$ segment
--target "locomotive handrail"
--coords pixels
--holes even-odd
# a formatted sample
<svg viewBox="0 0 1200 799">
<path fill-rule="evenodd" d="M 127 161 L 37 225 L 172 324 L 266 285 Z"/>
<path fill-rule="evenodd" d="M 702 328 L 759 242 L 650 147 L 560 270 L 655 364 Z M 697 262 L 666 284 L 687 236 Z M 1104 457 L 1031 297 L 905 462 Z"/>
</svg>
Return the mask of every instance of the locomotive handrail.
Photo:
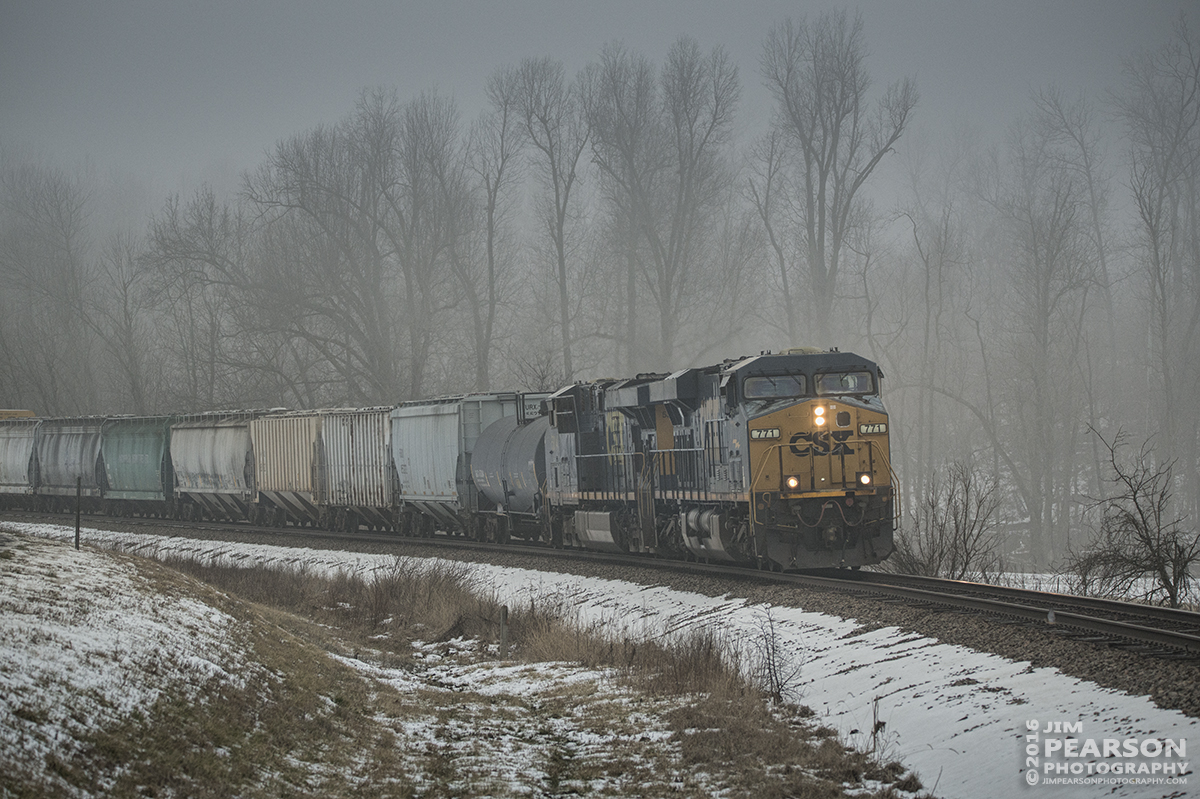
<svg viewBox="0 0 1200 799">
<path fill-rule="evenodd" d="M 658 474 L 660 478 L 659 491 L 686 492 L 699 495 L 694 500 L 712 500 L 710 488 L 703 460 L 706 450 L 702 447 L 690 448 L 652 449 L 650 453 L 655 463 L 660 466 Z M 670 456 L 671 470 L 670 474 L 677 479 L 676 488 L 668 489 L 661 484 L 661 477 L 665 474 L 660 467 L 666 460 L 666 456 Z M 683 479 L 692 485 L 688 486 L 677 484 Z M 689 454 L 695 456 L 691 458 L 680 457 Z"/>
<path fill-rule="evenodd" d="M 901 507 L 902 503 L 898 477 L 892 467 L 887 453 L 881 453 L 881 459 L 888 471 L 891 481 L 891 486 L 892 490 L 891 494 L 894 511 L 893 520 L 894 524 L 899 524 L 902 518 Z"/>
<path fill-rule="evenodd" d="M 621 477 L 619 482 L 622 488 L 617 488 L 618 481 L 608 480 L 606 484 L 612 488 L 601 490 L 593 490 L 587 493 L 608 494 L 615 494 L 619 491 L 636 491 L 638 474 L 643 470 L 638 464 L 638 458 L 644 458 L 644 452 L 629 452 L 595 453 L 575 456 L 577 461 L 596 459 L 608 459 L 609 465 L 613 467 L 612 460 L 617 459 L 627 459 L 631 462 L 629 475 L 633 481 L 625 479 L 627 470 L 622 463 L 621 467 L 607 469 L 609 477 L 619 473 Z M 577 489 L 580 494 L 585 493 L 581 486 Z M 578 474 L 576 479 L 581 482 L 582 474 Z M 632 489 L 628 488 L 632 484 Z"/>
</svg>

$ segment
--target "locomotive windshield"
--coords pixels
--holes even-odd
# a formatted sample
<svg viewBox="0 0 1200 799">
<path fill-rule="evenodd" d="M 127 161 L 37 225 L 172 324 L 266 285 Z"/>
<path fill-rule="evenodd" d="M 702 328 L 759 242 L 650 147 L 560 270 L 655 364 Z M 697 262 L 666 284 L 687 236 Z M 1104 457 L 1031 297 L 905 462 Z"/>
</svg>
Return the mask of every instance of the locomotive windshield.
<svg viewBox="0 0 1200 799">
<path fill-rule="evenodd" d="M 787 375 L 755 376 L 746 378 L 743 385 L 744 396 L 748 399 L 769 399 L 795 397 L 804 396 L 806 388 L 804 375 L 791 374 Z"/>
<path fill-rule="evenodd" d="M 874 393 L 872 376 L 869 372 L 861 371 L 857 372 L 841 372 L 818 374 L 815 378 L 817 395 L 823 395 L 867 394 Z"/>
</svg>

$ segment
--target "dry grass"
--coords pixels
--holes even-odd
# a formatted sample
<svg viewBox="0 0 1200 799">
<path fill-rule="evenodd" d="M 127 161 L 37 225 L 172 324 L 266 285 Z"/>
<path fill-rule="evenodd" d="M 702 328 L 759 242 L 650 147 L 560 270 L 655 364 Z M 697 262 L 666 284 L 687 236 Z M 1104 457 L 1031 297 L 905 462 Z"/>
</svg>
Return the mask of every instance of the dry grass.
<svg viewBox="0 0 1200 799">
<path fill-rule="evenodd" d="M 727 641 L 711 628 L 697 628 L 660 640 L 612 635 L 606 623 L 583 624 L 568 599 L 548 596 L 512 610 L 509 616 L 510 657 L 529 663 L 564 662 L 614 670 L 632 690 L 649 695 L 686 699 L 664 717 L 686 767 L 721 773 L 716 779 L 737 796 L 841 796 L 843 783 L 860 784 L 867 779 L 911 793 L 921 790 L 921 783 L 898 763 L 881 764 L 865 753 L 843 746 L 833 730 L 813 724 L 809 710 L 775 704 L 753 676 L 740 672 L 737 654 L 747 643 Z M 361 647 L 386 645 L 393 657 L 412 652 L 411 640 L 445 641 L 460 637 L 498 641 L 501 605 L 474 581 L 464 564 L 413 562 L 397 559 L 390 568 L 364 578 L 342 574 L 329 579 L 294 571 L 202 567 L 186 563 L 174 564 L 225 590 L 305 616 L 353 637 Z M 568 761 L 551 750 L 546 765 L 553 793 L 565 779 Z M 635 770 L 634 759 L 623 765 L 621 753 L 613 751 L 609 771 Z M 447 764 L 436 757 L 429 764 L 435 773 Z M 769 641 L 755 641 L 750 647 L 761 650 Z M 586 780 L 587 774 L 575 773 L 572 780 Z M 900 795 L 888 786 L 881 795 Z M 581 702 L 581 696 L 568 696 L 569 703 Z"/>
<path fill-rule="evenodd" d="M 248 568 L 207 564 L 188 559 L 168 559 L 164 563 L 238 597 L 299 615 L 336 632 L 338 639 L 358 650 L 377 649 L 399 658 L 411 657 L 413 640 L 443 642 L 458 638 L 477 639 L 496 645 L 500 636 L 501 603 L 473 577 L 468 564 L 396 558 L 388 567 L 365 576 L 341 572 L 329 578 L 302 569 L 273 567 Z M 608 634 L 606 623 L 582 623 L 572 603 L 562 597 L 546 596 L 511 610 L 508 616 L 509 657 L 531 663 L 561 661 L 592 668 L 614 668 L 640 689 L 670 695 L 705 693 L 759 698 L 736 667 L 732 646 L 709 628 L 698 628 L 661 640 Z"/>
<path fill-rule="evenodd" d="M 555 662 L 595 670 L 601 678 L 546 680 L 535 695 L 484 694 L 435 684 L 398 691 L 328 657 L 332 652 L 407 674 L 421 674 L 425 657 L 494 669 L 502 606 L 463 564 L 398 560 L 373 573 L 324 576 L 296 568 L 245 568 L 174 559 L 142 570 L 158 594 L 198 597 L 244 622 L 244 645 L 261 667 L 239 687 L 225 685 L 198 706 L 165 696 L 148 712 L 95 736 L 88 751 L 71 761 L 47 763 L 66 792 L 31 789 L 29 775 L 0 779 L 0 795 L 225 796 L 374 796 L 633 795 L 761 797 L 831 797 L 844 795 L 843 782 L 859 786 L 858 796 L 911 797 L 921 786 L 897 764 L 882 766 L 863 753 L 849 750 L 799 708 L 776 704 L 737 667 L 738 646 L 706 628 L 660 640 L 608 634 L 616 625 L 581 625 L 570 601 L 544 597 L 509 614 L 509 660 L 542 679 Z M 498 773 L 496 757 L 526 758 L 532 764 L 516 775 Z M 864 780 L 873 780 L 874 793 L 861 790 Z"/>
</svg>

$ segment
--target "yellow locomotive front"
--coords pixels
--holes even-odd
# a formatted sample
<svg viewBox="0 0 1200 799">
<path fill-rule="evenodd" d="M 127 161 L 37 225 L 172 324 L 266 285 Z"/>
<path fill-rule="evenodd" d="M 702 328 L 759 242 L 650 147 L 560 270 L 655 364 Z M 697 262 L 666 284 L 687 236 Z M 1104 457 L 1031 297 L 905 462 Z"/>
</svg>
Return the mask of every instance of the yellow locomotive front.
<svg viewBox="0 0 1200 799">
<path fill-rule="evenodd" d="M 741 377 L 741 396 L 746 418 L 751 520 L 759 554 L 775 564 L 794 569 L 857 567 L 882 561 L 892 552 L 894 523 L 898 511 L 890 462 L 888 417 L 880 396 L 881 374 L 875 364 L 850 353 L 829 352 L 775 356 L 776 362 L 760 359 Z"/>
</svg>

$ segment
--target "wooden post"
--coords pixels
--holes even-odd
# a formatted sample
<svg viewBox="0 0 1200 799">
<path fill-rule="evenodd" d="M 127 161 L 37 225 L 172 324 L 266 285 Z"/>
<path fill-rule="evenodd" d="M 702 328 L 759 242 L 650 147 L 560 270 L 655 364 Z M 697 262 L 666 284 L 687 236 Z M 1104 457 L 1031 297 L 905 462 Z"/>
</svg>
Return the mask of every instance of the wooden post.
<svg viewBox="0 0 1200 799">
<path fill-rule="evenodd" d="M 80 549 L 80 522 L 81 512 L 82 478 L 80 475 L 77 479 L 76 506 L 75 533 L 74 543 L 76 551 Z"/>
<path fill-rule="evenodd" d="M 507 658 L 508 650 L 508 608 L 505 604 L 501 609 L 500 636 L 500 659 L 503 660 Z"/>
</svg>

